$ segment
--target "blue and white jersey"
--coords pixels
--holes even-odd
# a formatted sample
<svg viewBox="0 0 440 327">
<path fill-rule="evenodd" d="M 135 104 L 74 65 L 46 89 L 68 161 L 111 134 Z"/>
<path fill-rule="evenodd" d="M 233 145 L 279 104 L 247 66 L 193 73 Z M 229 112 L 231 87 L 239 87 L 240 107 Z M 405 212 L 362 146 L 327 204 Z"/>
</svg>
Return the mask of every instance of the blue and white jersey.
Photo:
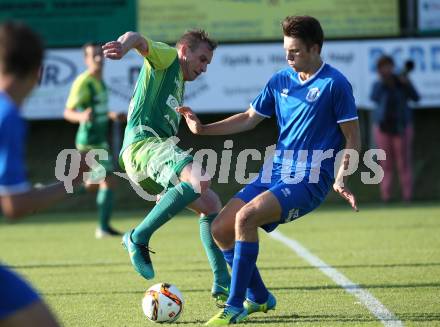
<svg viewBox="0 0 440 327">
<path fill-rule="evenodd" d="M 22 193 L 30 189 L 30 185 L 27 180 L 24 161 L 24 146 L 26 131 L 26 126 L 24 121 L 19 115 L 18 108 L 5 93 L 0 92 L 0 195 L 6 195 Z"/>
<path fill-rule="evenodd" d="M 320 69 L 306 81 L 301 80 L 298 73 L 291 68 L 284 69 L 274 74 L 260 94 L 251 102 L 251 107 L 259 114 L 265 117 L 276 116 L 279 132 L 279 136 L 276 146 L 273 169 L 280 172 L 289 172 L 290 176 L 301 174 L 305 177 L 309 177 L 312 170 L 320 175 L 324 174 L 334 180 L 334 168 L 335 156 L 343 147 L 345 139 L 338 123 L 358 119 L 356 107 L 351 85 L 339 71 L 324 62 Z"/>
</svg>

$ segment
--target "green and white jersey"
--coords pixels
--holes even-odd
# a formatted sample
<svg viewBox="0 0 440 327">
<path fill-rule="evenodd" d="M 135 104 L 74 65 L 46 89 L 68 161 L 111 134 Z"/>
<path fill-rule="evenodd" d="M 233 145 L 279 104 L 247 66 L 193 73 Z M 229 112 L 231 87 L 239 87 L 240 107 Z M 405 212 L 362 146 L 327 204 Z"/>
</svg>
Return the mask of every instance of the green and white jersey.
<svg viewBox="0 0 440 327">
<path fill-rule="evenodd" d="M 76 145 L 79 150 L 94 148 L 103 148 L 107 143 L 108 121 L 108 95 L 106 87 L 103 81 L 95 78 L 87 71 L 78 76 L 73 83 L 67 100 L 66 107 L 72 109 L 83 111 L 88 108 L 92 108 L 92 117 L 91 121 L 80 123 L 76 136 Z"/>
<path fill-rule="evenodd" d="M 150 137 L 168 138 L 177 134 L 181 116 L 175 109 L 183 104 L 184 85 L 183 76 L 179 62 L 176 48 L 171 47 L 164 43 L 147 40 L 148 44 L 148 54 L 145 58 L 140 74 L 137 81 L 129 107 L 127 121 L 127 126 L 125 130 L 124 140 L 121 153 L 131 144 Z"/>
</svg>

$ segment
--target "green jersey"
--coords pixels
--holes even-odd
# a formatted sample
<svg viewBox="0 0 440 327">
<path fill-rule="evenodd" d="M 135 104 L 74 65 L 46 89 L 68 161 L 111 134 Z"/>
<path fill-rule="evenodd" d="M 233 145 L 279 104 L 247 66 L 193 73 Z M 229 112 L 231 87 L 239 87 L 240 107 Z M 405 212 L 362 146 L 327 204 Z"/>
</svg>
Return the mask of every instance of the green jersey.
<svg viewBox="0 0 440 327">
<path fill-rule="evenodd" d="M 129 107 L 127 121 L 127 126 L 125 130 L 124 140 L 121 153 L 130 145 L 141 140 L 151 137 L 167 138 L 177 134 L 181 116 L 175 109 L 183 103 L 184 86 L 183 75 L 179 62 L 176 48 L 167 45 L 163 43 L 147 40 L 148 44 L 148 54 L 144 60 L 143 66 L 139 75 Z"/>
<path fill-rule="evenodd" d="M 66 107 L 69 109 L 73 109 L 83 111 L 88 108 L 92 109 L 92 120 L 80 124 L 76 136 L 76 147 L 81 150 L 87 148 L 104 147 L 107 143 L 108 121 L 108 96 L 106 87 L 103 81 L 95 78 L 87 71 L 79 75 L 75 80 L 72 86 L 67 100 Z"/>
</svg>

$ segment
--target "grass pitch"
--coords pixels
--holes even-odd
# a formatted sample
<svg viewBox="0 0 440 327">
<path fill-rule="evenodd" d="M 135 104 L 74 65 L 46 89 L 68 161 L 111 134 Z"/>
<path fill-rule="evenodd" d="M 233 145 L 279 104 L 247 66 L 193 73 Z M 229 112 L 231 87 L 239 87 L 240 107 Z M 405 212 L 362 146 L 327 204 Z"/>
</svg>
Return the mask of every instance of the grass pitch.
<svg viewBox="0 0 440 327">
<path fill-rule="evenodd" d="M 17 224 L 0 223 L 0 258 L 28 279 L 41 293 L 65 326 L 153 326 L 143 315 L 140 303 L 144 290 L 156 282 L 169 282 L 175 284 L 183 293 L 185 304 L 183 315 L 175 324 L 190 326 L 203 324 L 218 311 L 210 297 L 211 273 L 198 234 L 198 222 L 194 215 L 186 211 L 163 227 L 152 239 L 151 245 L 156 252 L 152 257 L 157 277 L 152 281 L 145 281 L 135 273 L 118 239 L 94 240 L 94 230 L 96 222 L 95 213 L 50 214 L 32 217 Z M 440 326 L 440 204 L 417 204 L 412 206 L 373 206 L 362 208 L 358 214 L 345 207 L 324 207 L 295 222 L 280 227 L 279 232 L 298 241 L 315 255 L 372 294 L 406 326 Z M 284 245 L 261 232 L 261 242 L 258 262 L 264 281 L 278 299 L 277 310 L 252 315 L 246 324 L 254 326 L 378 326 L 383 325 L 358 300 L 298 256 Z M 137 224 L 145 214 L 141 211 L 115 214 L 113 222 L 120 230 L 128 230 Z"/>
</svg>

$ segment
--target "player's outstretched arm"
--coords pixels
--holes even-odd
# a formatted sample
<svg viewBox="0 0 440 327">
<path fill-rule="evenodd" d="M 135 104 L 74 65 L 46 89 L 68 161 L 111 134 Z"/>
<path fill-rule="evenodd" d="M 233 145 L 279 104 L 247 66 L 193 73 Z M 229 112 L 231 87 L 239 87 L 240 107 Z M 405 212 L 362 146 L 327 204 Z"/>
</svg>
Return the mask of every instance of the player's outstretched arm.
<svg viewBox="0 0 440 327">
<path fill-rule="evenodd" d="M 35 188 L 23 193 L 0 196 L 1 207 L 4 214 L 11 222 L 27 215 L 32 214 L 48 207 L 65 198 L 67 194 L 63 183 L 60 182 L 40 188 Z"/>
<path fill-rule="evenodd" d="M 251 107 L 245 112 L 234 115 L 220 121 L 209 124 L 202 124 L 194 112 L 188 107 L 180 107 L 176 110 L 183 115 L 189 128 L 194 134 L 205 135 L 225 135 L 234 134 L 253 129 L 258 124 L 265 118 L 256 113 Z"/>
<path fill-rule="evenodd" d="M 353 162 L 354 158 L 351 158 L 348 152 L 343 155 L 340 166 L 337 173 L 333 187 L 334 191 L 336 192 L 349 203 L 354 210 L 358 211 L 357 203 L 355 195 L 351 192 L 347 185 L 348 177 L 345 172 L 351 164 L 357 166 L 357 162 Z M 346 141 L 345 147 L 344 151 L 351 150 L 355 150 L 359 155 L 361 147 L 360 133 L 358 120 L 353 120 L 339 124 Z"/>
<path fill-rule="evenodd" d="M 68 194 L 63 182 L 58 182 L 39 188 L 32 188 L 29 190 L 22 193 L 12 194 L 0 195 L 0 207 L 4 215 L 10 222 L 15 221 L 26 216 L 47 208 L 59 201 L 65 198 Z M 84 155 L 82 155 L 80 165 L 78 176 L 72 180 L 73 187 L 79 186 L 83 181 L 83 173 L 88 169 L 84 159 Z"/>
<path fill-rule="evenodd" d="M 130 49 L 135 49 L 144 57 L 148 55 L 148 43 L 146 39 L 136 32 L 127 32 L 122 35 L 115 41 L 108 42 L 102 47 L 103 51 L 105 57 L 110 59 L 117 60 L 121 59 Z"/>
</svg>

